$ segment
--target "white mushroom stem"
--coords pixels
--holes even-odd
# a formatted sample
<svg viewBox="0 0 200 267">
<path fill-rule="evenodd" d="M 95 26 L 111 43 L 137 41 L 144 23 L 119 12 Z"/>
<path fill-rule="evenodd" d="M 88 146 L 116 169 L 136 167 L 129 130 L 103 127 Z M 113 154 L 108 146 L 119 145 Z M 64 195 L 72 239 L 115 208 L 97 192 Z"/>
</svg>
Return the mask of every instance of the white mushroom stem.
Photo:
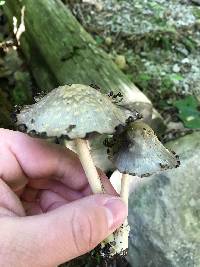
<svg viewBox="0 0 200 267">
<path fill-rule="evenodd" d="M 109 249 L 107 250 L 109 254 L 110 255 L 106 255 L 102 252 L 103 255 L 105 257 L 112 257 L 115 255 L 119 255 L 123 256 L 126 255 L 128 248 L 128 240 L 130 229 L 127 218 L 126 219 L 122 225 L 112 234 L 108 237 L 101 243 L 101 247 L 103 252 L 104 250 L 105 246 L 109 244 Z M 128 207 L 129 187 L 129 182 L 130 176 L 127 174 L 122 174 L 121 183 L 121 187 L 120 196 L 127 206 Z"/>
<path fill-rule="evenodd" d="M 116 252 L 115 253 L 122 255 L 126 255 L 128 248 L 128 240 L 130 229 L 128 222 L 128 218 L 126 218 L 126 219 L 119 229 L 117 229 L 113 234 L 115 242 L 114 245 L 115 249 L 112 249 Z M 130 177 L 129 174 L 122 174 L 121 183 L 121 187 L 120 196 L 127 206 L 128 209 L 129 188 L 129 181 Z"/>
<path fill-rule="evenodd" d="M 118 250 L 122 249 L 121 250 L 125 253 L 126 253 L 128 249 L 128 241 L 130 229 L 130 227 L 128 223 L 128 219 L 127 217 L 121 228 L 117 229 L 115 238 L 116 244 L 119 247 Z M 129 182 L 130 178 L 129 174 L 122 174 L 120 196 L 125 203 L 126 203 L 128 209 L 129 190 Z"/>
<path fill-rule="evenodd" d="M 129 190 L 129 174 L 122 174 L 121 183 L 121 187 L 120 196 L 125 203 L 126 203 L 126 204 L 128 208 L 128 204 Z"/>
<path fill-rule="evenodd" d="M 77 150 L 82 166 L 84 170 L 89 183 L 92 191 L 94 193 L 104 193 L 104 189 L 99 176 L 96 168 L 93 162 L 86 140 L 77 138 L 76 140 L 75 138 L 75 145 L 76 143 Z"/>
</svg>

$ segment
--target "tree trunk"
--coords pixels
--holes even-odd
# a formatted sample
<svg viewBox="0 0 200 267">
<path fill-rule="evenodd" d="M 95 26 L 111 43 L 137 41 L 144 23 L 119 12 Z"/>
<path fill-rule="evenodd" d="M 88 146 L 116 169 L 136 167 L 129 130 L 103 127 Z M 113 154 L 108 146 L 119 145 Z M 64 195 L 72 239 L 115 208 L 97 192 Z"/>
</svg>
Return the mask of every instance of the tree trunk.
<svg viewBox="0 0 200 267">
<path fill-rule="evenodd" d="M 73 16 L 64 4 L 58 0 L 39 0 L 35 1 L 29 0 L 7 0 L 4 6 L 4 10 L 8 17 L 11 26 L 13 23 L 13 17 L 17 18 L 18 28 L 22 19 L 22 13 L 24 7 L 24 16 L 25 32 L 22 33 L 20 39 L 20 46 L 21 50 L 25 56 L 28 64 L 37 83 L 40 89 L 47 91 L 60 85 L 70 83 L 97 84 L 102 90 L 102 92 L 107 93 L 111 91 L 115 93 L 121 92 L 124 96 L 122 104 L 128 105 L 132 109 L 145 109 L 147 116 L 151 116 L 152 110 L 152 106 L 150 101 L 118 68 L 104 51 L 98 47 L 93 39 L 83 28 Z"/>
</svg>

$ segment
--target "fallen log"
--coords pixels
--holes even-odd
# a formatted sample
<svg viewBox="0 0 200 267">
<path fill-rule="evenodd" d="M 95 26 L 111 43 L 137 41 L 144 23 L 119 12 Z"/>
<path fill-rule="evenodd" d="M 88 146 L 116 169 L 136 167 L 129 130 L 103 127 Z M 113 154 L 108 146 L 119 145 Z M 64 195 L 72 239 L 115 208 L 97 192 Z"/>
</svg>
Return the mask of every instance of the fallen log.
<svg viewBox="0 0 200 267">
<path fill-rule="evenodd" d="M 102 92 L 107 93 L 111 91 L 115 93 L 121 92 L 123 95 L 122 105 L 126 105 L 131 109 L 137 109 L 143 113 L 150 120 L 152 113 L 152 106 L 151 102 L 128 78 L 125 74 L 121 72 L 104 51 L 98 47 L 96 43 L 93 39 L 83 28 L 73 16 L 64 4 L 59 0 L 39 0 L 35 1 L 27 0 L 7 0 L 4 6 L 4 10 L 12 26 L 14 21 L 14 32 L 20 48 L 24 55 L 27 63 L 34 77 L 39 88 L 43 90 L 48 91 L 60 85 L 71 83 L 96 84 L 101 88 Z"/>
</svg>

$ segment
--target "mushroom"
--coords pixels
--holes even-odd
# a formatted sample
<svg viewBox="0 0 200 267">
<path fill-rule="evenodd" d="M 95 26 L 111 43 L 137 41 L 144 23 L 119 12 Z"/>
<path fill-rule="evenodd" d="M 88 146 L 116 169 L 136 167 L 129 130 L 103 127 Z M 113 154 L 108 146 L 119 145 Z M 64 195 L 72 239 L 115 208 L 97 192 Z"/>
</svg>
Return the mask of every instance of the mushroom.
<svg viewBox="0 0 200 267">
<path fill-rule="evenodd" d="M 115 133 L 109 142 L 110 144 L 108 150 L 109 158 L 118 170 L 122 173 L 121 188 L 120 196 L 128 206 L 129 184 L 130 174 L 142 177 L 146 177 L 151 175 L 154 173 L 164 170 L 178 167 L 180 163 L 178 156 L 173 152 L 171 152 L 163 146 L 163 145 L 158 139 L 153 130 L 145 123 L 141 121 L 137 121 L 133 122 L 128 122 L 126 126 L 118 126 Z M 122 226 L 113 233 L 107 241 L 102 245 L 106 247 L 106 242 L 110 244 L 110 255 L 112 256 L 116 254 L 124 255 L 127 250 L 128 246 L 129 225 L 127 219 Z"/>
<path fill-rule="evenodd" d="M 179 166 L 179 162 L 177 156 L 164 147 L 162 143 L 158 139 L 153 130 L 145 123 L 141 121 L 137 121 L 126 124 L 128 125 L 120 127 L 120 133 L 117 126 L 116 132 L 113 136 L 112 140 L 113 145 L 109 150 L 109 157 L 119 171 L 125 174 L 137 175 L 141 177 L 145 177 L 149 176 L 154 173 Z"/>
<path fill-rule="evenodd" d="M 98 174 L 89 151 L 86 138 L 93 133 L 105 134 L 103 133 L 111 134 L 115 131 L 115 127 L 120 124 L 124 124 L 127 119 L 132 115 L 132 113 L 114 104 L 111 99 L 106 95 L 104 95 L 90 86 L 78 84 L 59 86 L 40 99 L 39 98 L 35 104 L 29 106 L 25 106 L 17 115 L 17 125 L 22 129 L 29 133 L 34 133 L 38 134 L 45 133 L 49 137 L 59 137 L 63 136 L 70 140 L 74 140 L 76 144 L 80 160 L 87 177 L 93 193 L 101 193 L 104 191 Z"/>
</svg>

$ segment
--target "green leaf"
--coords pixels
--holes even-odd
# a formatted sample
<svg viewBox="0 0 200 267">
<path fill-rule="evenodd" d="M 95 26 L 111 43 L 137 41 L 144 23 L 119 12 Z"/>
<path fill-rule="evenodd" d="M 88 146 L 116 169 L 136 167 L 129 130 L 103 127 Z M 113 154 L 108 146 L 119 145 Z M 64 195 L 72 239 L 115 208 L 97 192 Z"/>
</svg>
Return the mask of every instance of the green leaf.
<svg viewBox="0 0 200 267">
<path fill-rule="evenodd" d="M 148 74 L 144 73 L 143 73 L 139 75 L 139 79 L 144 81 L 148 81 L 152 79 L 151 78 Z"/>
<path fill-rule="evenodd" d="M 200 128 L 200 109 L 199 111 L 200 105 L 197 99 L 193 96 L 188 96 L 183 99 L 175 101 L 173 105 L 178 108 L 179 112 L 179 116 L 180 118 L 183 122 L 186 127 L 194 129 L 199 128 Z"/>
<path fill-rule="evenodd" d="M 104 41 L 103 38 L 97 35 L 96 34 L 95 39 L 96 43 L 99 45 L 101 45 L 103 42 Z"/>
<path fill-rule="evenodd" d="M 173 74 L 170 75 L 170 79 L 173 81 L 180 81 L 184 79 L 183 76 L 182 76 L 178 74 L 173 73 Z"/>
</svg>

